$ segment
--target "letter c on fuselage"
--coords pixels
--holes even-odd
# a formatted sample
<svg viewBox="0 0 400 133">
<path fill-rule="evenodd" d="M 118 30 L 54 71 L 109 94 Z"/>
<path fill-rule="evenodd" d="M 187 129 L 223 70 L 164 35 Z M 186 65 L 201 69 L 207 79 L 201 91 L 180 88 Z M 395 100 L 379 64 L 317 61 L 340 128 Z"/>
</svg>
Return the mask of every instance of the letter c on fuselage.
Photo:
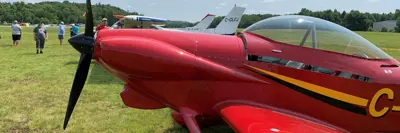
<svg viewBox="0 0 400 133">
<path fill-rule="evenodd" d="M 369 114 L 370 112 L 371 116 L 376 117 L 381 117 L 385 115 L 389 110 L 389 107 L 385 107 L 381 110 L 379 111 L 375 109 L 376 105 L 380 98 L 381 97 L 384 95 L 388 95 L 388 99 L 391 100 L 395 99 L 394 98 L 394 93 L 391 89 L 387 88 L 384 88 L 382 89 L 375 93 L 375 94 L 371 100 L 370 102 L 369 109 Z"/>
</svg>

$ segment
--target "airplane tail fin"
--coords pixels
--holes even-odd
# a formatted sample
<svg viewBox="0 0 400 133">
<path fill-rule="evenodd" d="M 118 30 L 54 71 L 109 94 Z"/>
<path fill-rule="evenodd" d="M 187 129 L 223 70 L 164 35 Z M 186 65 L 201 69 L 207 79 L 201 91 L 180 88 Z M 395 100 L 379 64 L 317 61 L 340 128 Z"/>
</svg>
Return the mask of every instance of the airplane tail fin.
<svg viewBox="0 0 400 133">
<path fill-rule="evenodd" d="M 215 34 L 233 35 L 235 34 L 242 17 L 246 8 L 242 7 L 235 6 L 229 13 L 229 14 L 225 16 L 222 20 L 217 26 L 214 31 Z"/>
<path fill-rule="evenodd" d="M 207 14 L 198 24 L 193 27 L 193 28 L 206 29 L 209 27 L 215 18 L 215 15 L 211 14 Z"/>
</svg>

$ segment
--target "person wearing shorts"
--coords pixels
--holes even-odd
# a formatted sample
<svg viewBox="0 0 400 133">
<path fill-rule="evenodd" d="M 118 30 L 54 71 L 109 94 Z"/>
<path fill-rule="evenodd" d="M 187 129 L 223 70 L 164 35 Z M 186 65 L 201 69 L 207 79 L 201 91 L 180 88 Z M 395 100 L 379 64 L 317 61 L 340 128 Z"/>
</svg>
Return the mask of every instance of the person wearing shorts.
<svg viewBox="0 0 400 133">
<path fill-rule="evenodd" d="M 34 39 L 36 42 L 36 53 L 39 54 L 39 50 L 40 50 L 40 54 L 44 53 L 43 52 L 45 41 L 47 41 L 48 37 L 47 29 L 44 27 L 42 23 L 41 23 L 36 27 L 35 27 L 33 31 L 34 33 Z"/>
<path fill-rule="evenodd" d="M 18 46 L 19 44 L 19 42 L 21 38 L 22 29 L 20 25 L 19 25 L 17 21 L 14 21 L 14 22 L 11 27 L 12 31 L 12 35 L 13 45 Z"/>
<path fill-rule="evenodd" d="M 65 30 L 64 24 L 62 21 L 59 25 L 58 30 L 58 38 L 60 42 L 60 44 L 61 46 L 64 38 L 65 32 Z"/>
</svg>

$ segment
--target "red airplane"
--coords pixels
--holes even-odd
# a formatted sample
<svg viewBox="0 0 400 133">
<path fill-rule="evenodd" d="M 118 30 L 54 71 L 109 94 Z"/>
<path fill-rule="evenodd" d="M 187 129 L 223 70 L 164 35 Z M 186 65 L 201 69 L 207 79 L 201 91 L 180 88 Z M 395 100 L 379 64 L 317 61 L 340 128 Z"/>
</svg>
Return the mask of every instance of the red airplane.
<svg viewBox="0 0 400 133">
<path fill-rule="evenodd" d="M 327 132 L 354 132 L 358 133 L 377 132 L 400 132 L 400 102 L 398 94 L 400 93 L 400 73 L 399 62 L 362 37 L 343 27 L 327 21 L 311 17 L 292 15 L 269 18 L 254 24 L 235 36 L 182 32 L 148 29 L 130 29 L 102 30 L 93 34 L 93 20 L 90 0 L 87 0 L 87 19 L 85 33 L 71 38 L 68 42 L 81 53 L 81 56 L 72 88 L 64 124 L 65 129 L 72 112 L 85 83 L 92 58 L 106 70 L 126 84 L 121 94 L 122 100 L 129 107 L 141 109 L 158 109 L 167 107 L 173 109 L 172 115 L 173 119 L 193 133 L 201 132 L 201 128 L 226 122 L 236 132 L 246 133 L 275 132 L 291 133 L 296 132 L 318 133 Z"/>
</svg>

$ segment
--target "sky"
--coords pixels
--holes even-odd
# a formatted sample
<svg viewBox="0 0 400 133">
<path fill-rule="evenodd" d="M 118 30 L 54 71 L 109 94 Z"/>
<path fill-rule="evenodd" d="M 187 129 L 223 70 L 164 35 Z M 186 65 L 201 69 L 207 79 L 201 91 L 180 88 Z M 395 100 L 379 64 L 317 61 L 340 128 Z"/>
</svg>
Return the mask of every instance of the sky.
<svg viewBox="0 0 400 133">
<path fill-rule="evenodd" d="M 92 0 L 92 4 L 99 3 L 108 4 L 119 7 L 125 10 L 134 11 L 148 16 L 162 18 L 170 20 L 179 20 L 193 22 L 199 21 L 201 19 L 208 13 L 217 15 L 218 16 L 224 16 L 232 9 L 235 4 L 246 8 L 245 13 L 248 14 L 261 14 L 268 13 L 279 14 L 298 13 L 303 7 L 313 11 L 317 11 L 331 9 L 335 9 L 342 11 L 358 10 L 362 12 L 385 13 L 393 12 L 397 9 L 400 9 L 400 0 Z M 0 2 L 20 1 L 29 2 L 39 2 L 44 0 L 0 0 Z M 71 2 L 77 2 L 82 3 L 86 0 L 68 0 Z M 65 1 L 63 0 L 45 0 L 48 1 Z"/>
</svg>

